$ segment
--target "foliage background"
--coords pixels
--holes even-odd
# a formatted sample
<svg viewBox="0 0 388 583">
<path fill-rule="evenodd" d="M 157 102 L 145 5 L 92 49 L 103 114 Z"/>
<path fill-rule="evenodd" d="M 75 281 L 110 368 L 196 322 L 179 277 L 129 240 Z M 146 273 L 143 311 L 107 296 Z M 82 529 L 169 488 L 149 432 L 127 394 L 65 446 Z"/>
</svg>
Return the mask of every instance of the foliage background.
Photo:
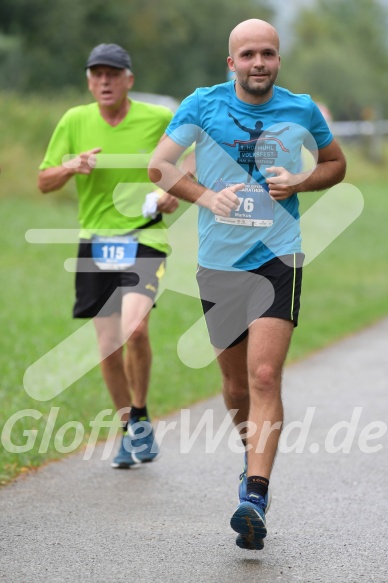
<svg viewBox="0 0 388 583">
<path fill-rule="evenodd" d="M 99 411 L 112 406 L 97 366 L 56 399 L 42 403 L 27 396 L 23 384 L 24 371 L 39 357 L 77 329 L 80 324 L 72 320 L 73 278 L 62 267 L 64 260 L 75 252 L 67 246 L 28 245 L 24 233 L 31 228 L 77 227 L 77 203 L 72 182 L 54 196 L 42 197 L 36 187 L 37 169 L 57 120 L 70 106 L 91 100 L 86 90 L 84 63 L 91 48 L 101 42 L 116 42 L 128 48 L 133 57 L 137 90 L 167 94 L 181 99 L 196 87 L 225 81 L 227 44 L 230 29 L 245 18 L 260 17 L 277 24 L 288 10 L 293 9 L 294 21 L 282 28 L 282 66 L 279 83 L 297 92 L 308 92 L 329 106 L 335 120 L 388 117 L 388 56 L 386 32 L 388 0 L 295 0 L 291 3 L 280 0 L 240 0 L 238 4 L 227 0 L 197 0 L 196 4 L 185 0 L 91 0 L 84 2 L 77 0 L 0 0 L 0 206 L 0 277 L 1 283 L 0 336 L 0 429 L 14 413 L 30 407 L 42 411 L 42 418 L 19 420 L 12 437 L 20 445 L 26 441 L 25 431 L 38 431 L 37 447 L 23 455 L 0 448 L 0 484 L 59 455 L 51 441 L 47 454 L 37 451 L 52 406 L 61 408 L 55 430 L 69 420 L 79 420 L 88 431 L 89 423 Z M 360 218 L 305 270 L 301 325 L 296 332 L 289 357 L 289 363 L 387 315 L 388 263 L 386 228 L 388 209 L 386 163 L 388 159 L 387 144 L 382 149 L 381 164 L 369 159 L 369 143 L 343 142 L 348 159 L 348 181 L 361 188 L 366 206 Z M 199 301 L 172 292 L 161 299 L 151 321 L 154 351 L 154 371 L 149 401 L 154 418 L 220 391 L 219 373 L 214 364 L 194 372 L 179 360 L 176 350 L 178 339 L 200 315 Z M 301 207 L 306 209 L 318 195 L 304 194 Z"/>
<path fill-rule="evenodd" d="M 114 0 L 90 0 L 84 3 L 77 0 L 3 0 L 0 4 L 0 89 L 28 92 L 53 92 L 71 88 L 80 90 L 85 88 L 84 64 L 90 49 L 102 42 L 115 42 L 127 48 L 133 57 L 138 90 L 166 94 L 181 99 L 198 87 L 225 81 L 228 33 L 239 22 L 248 18 L 263 18 L 275 24 L 282 21 L 282 14 L 287 12 L 286 2 L 272 2 L 268 0 L 241 0 L 237 3 L 229 0 Z M 329 106 L 335 119 L 356 119 L 373 115 L 388 118 L 388 39 L 386 32 L 388 21 L 388 3 L 384 0 L 293 0 L 295 19 L 283 31 L 284 38 L 283 66 L 279 82 L 296 92 L 309 93 Z"/>
</svg>

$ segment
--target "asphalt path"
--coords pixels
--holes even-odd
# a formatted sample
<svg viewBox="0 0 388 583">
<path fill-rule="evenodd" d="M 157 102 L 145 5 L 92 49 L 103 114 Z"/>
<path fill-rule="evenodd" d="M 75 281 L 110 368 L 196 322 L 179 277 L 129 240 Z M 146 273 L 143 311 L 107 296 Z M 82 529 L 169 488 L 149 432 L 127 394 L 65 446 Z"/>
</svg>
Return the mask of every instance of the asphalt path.
<svg viewBox="0 0 388 583">
<path fill-rule="evenodd" d="M 84 452 L 70 456 L 62 462 L 52 464 L 0 490 L 0 580 L 10 582 L 180 582 L 261 582 L 388 582 L 388 466 L 387 462 L 388 384 L 388 319 L 285 369 L 283 388 L 286 416 L 282 443 L 271 481 L 273 499 L 267 522 L 268 534 L 263 551 L 246 551 L 235 546 L 235 534 L 228 524 L 237 502 L 238 476 L 242 468 L 242 454 L 238 452 L 235 430 L 231 430 L 221 397 L 202 402 L 188 411 L 170 416 L 157 424 L 171 425 L 162 440 L 162 455 L 158 461 L 127 471 L 111 469 L 105 444 L 98 445 L 89 461 L 83 460 Z"/>
</svg>

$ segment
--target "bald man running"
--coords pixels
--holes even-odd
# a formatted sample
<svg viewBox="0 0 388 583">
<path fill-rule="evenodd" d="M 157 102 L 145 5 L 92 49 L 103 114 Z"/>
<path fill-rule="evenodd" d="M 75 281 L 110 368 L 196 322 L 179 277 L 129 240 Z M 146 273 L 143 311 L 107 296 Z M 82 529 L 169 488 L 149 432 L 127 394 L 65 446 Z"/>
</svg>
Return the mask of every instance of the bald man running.
<svg viewBox="0 0 388 583">
<path fill-rule="evenodd" d="M 223 392 L 226 406 L 232 411 L 246 450 L 244 470 L 240 477 L 239 504 L 231 519 L 231 526 L 238 534 L 235 544 L 244 549 L 262 549 L 267 532 L 265 514 L 269 504 L 268 487 L 283 422 L 281 391 L 282 371 L 294 329 L 297 325 L 300 302 L 303 257 L 300 230 L 297 193 L 325 189 L 341 181 L 345 174 L 345 159 L 317 106 L 308 95 L 295 94 L 275 85 L 280 66 L 279 40 L 276 28 L 261 20 L 253 19 L 241 23 L 231 32 L 227 62 L 230 70 L 235 73 L 235 80 L 208 88 L 199 88 L 182 102 L 151 162 L 149 172 L 151 179 L 173 195 L 199 205 L 199 247 L 197 276 L 204 311 L 211 341 L 216 350 L 223 381 Z M 196 142 L 197 183 L 177 170 L 175 165 L 182 152 Z M 298 173 L 302 145 L 306 146 L 315 156 L 317 162 L 314 171 Z M 252 135 L 252 127 L 261 130 Z"/>
</svg>

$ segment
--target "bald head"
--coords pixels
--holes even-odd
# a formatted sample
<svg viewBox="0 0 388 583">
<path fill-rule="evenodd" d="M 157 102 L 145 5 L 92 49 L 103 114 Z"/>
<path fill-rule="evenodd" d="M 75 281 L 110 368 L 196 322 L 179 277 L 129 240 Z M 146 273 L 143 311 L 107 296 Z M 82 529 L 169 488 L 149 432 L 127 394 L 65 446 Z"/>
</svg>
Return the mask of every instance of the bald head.
<svg viewBox="0 0 388 583">
<path fill-rule="evenodd" d="M 276 80 L 280 68 L 279 39 L 276 29 L 266 21 L 255 19 L 251 19 L 240 23 L 231 31 L 229 42 L 229 54 L 227 61 L 230 71 L 234 72 L 235 81 L 234 85 L 237 97 L 241 100 L 254 104 L 260 104 L 270 99 L 273 93 L 273 86 Z"/>
<path fill-rule="evenodd" d="M 238 24 L 231 32 L 229 39 L 229 54 L 232 58 L 238 48 L 249 40 L 267 40 L 275 45 L 278 51 L 279 49 L 279 37 L 275 28 L 267 22 L 259 19 L 249 19 Z"/>
</svg>

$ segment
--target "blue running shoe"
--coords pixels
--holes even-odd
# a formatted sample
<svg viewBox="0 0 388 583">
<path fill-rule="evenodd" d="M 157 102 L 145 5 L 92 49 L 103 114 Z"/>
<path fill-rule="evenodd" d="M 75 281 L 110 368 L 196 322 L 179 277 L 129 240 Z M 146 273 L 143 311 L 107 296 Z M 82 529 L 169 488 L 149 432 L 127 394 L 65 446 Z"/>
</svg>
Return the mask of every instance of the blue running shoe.
<svg viewBox="0 0 388 583">
<path fill-rule="evenodd" d="M 250 493 L 238 506 L 231 519 L 230 524 L 233 529 L 242 537 L 237 537 L 236 544 L 241 548 L 252 550 L 261 550 L 264 546 L 264 539 L 267 533 L 266 527 L 265 514 L 266 506 L 264 497 Z"/>
<path fill-rule="evenodd" d="M 155 438 L 151 422 L 148 417 L 141 417 L 137 418 L 134 418 L 129 421 L 128 428 L 128 432 L 132 439 L 132 452 L 131 454 L 136 463 L 144 463 L 154 461 L 160 453 L 160 450 Z"/>
<path fill-rule="evenodd" d="M 243 471 L 240 475 L 239 480 L 240 478 L 238 497 L 239 495 L 239 502 L 241 502 L 246 499 L 247 491 L 247 455 L 245 452 L 244 457 L 244 464 Z"/>
<path fill-rule="evenodd" d="M 139 463 L 132 454 L 132 450 L 133 448 L 132 444 L 132 440 L 128 433 L 125 433 L 122 438 L 120 446 L 118 453 L 111 464 L 111 467 L 121 469 L 129 469 L 130 467 Z"/>
</svg>

